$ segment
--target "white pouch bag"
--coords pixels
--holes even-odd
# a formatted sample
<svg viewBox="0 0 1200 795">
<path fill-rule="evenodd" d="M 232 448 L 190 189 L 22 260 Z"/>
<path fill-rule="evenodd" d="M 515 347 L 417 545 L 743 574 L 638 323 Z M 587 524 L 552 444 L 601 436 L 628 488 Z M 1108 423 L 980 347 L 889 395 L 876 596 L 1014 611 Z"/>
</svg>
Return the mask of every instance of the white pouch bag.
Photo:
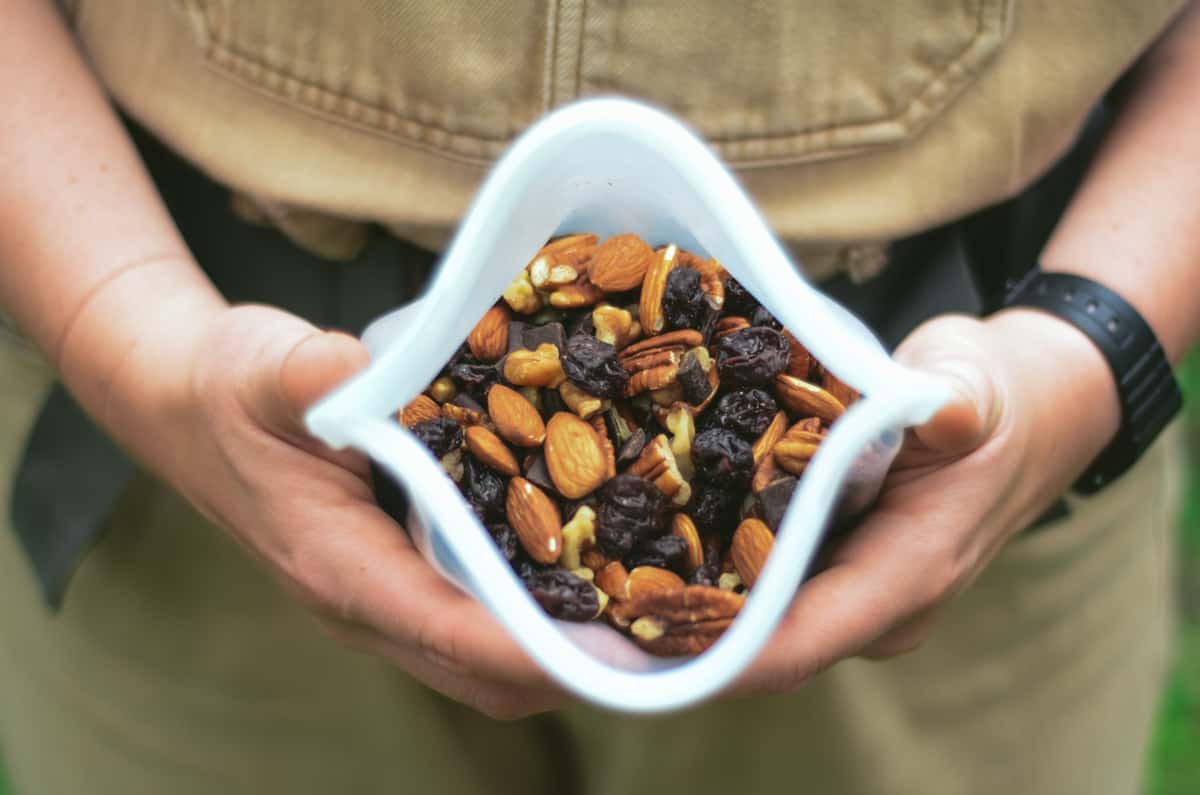
<svg viewBox="0 0 1200 795">
<path fill-rule="evenodd" d="M 423 297 L 373 322 L 364 335 L 373 363 L 308 411 L 309 431 L 334 448 L 352 447 L 369 455 L 406 490 L 411 508 L 406 528 L 433 567 L 483 603 L 537 663 L 568 690 L 593 703 L 621 711 L 651 713 L 682 708 L 718 693 L 753 661 L 800 588 L 823 536 L 835 518 L 863 511 L 875 496 L 907 426 L 925 422 L 948 398 L 942 384 L 897 365 L 859 320 L 806 283 L 737 182 L 701 139 L 669 116 L 633 101 L 606 98 L 583 101 L 548 115 L 522 135 L 501 158 L 480 191 Z M 663 659 L 650 656 L 603 623 L 575 624 L 550 619 L 527 593 L 455 486 L 424 446 L 395 420 L 394 414 L 428 385 L 516 274 L 552 235 L 587 231 L 604 237 L 631 231 L 654 245 L 674 243 L 703 257 L 714 257 L 822 362 L 863 396 L 835 423 L 803 475 L 780 526 L 769 559 L 738 617 L 715 645 L 694 659 Z"/>
</svg>

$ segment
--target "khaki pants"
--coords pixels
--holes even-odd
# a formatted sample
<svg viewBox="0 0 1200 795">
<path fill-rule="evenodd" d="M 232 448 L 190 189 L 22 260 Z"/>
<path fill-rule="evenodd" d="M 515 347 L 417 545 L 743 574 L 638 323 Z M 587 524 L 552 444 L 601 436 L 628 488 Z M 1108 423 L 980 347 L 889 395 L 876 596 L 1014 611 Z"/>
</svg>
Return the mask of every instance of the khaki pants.
<svg viewBox="0 0 1200 795">
<path fill-rule="evenodd" d="M 886 663 L 845 661 L 793 695 L 719 703 L 665 718 L 631 720 L 580 707 L 518 723 L 496 724 L 439 697 L 381 661 L 338 648 L 226 537 L 153 480 L 141 477 L 126 491 L 103 540 L 86 559 L 58 617 L 46 613 L 10 528 L 0 528 L 0 742 L 17 795 L 237 793 L 592 793 L 607 795 L 690 793 L 1129 793 L 1138 790 L 1142 758 L 1165 672 L 1168 646 L 1173 491 L 1168 443 L 1163 442 L 1131 474 L 1089 503 L 1075 502 L 1073 517 L 1013 542 L 974 586 L 946 610 L 934 635 L 917 653 Z M 36 357 L 10 340 L 0 344 L 0 472 L 10 472 L 50 374 Z"/>
</svg>

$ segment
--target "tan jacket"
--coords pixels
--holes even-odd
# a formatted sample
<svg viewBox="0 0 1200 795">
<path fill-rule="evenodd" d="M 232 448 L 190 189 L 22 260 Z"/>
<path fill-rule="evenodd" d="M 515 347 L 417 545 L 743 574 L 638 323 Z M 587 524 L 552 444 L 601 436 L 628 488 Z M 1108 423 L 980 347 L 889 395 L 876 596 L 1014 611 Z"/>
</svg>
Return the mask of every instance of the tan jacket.
<svg viewBox="0 0 1200 795">
<path fill-rule="evenodd" d="M 351 253 L 361 239 L 360 227 L 343 219 L 378 220 L 406 238 L 436 249 L 445 243 L 491 162 L 514 136 L 546 111 L 582 96 L 616 93 L 642 97 L 672 110 L 698 129 L 738 172 L 780 236 L 797 247 L 814 277 L 845 269 L 865 276 L 881 263 L 883 244 L 1013 195 L 1046 168 L 1070 143 L 1084 116 L 1110 84 L 1157 35 L 1181 3 L 1177 0 L 819 0 L 800 2 L 549 0 L 75 0 L 71 13 L 80 40 L 109 89 L 125 109 L 212 176 L 245 194 L 294 237 L 333 258 Z"/>
</svg>

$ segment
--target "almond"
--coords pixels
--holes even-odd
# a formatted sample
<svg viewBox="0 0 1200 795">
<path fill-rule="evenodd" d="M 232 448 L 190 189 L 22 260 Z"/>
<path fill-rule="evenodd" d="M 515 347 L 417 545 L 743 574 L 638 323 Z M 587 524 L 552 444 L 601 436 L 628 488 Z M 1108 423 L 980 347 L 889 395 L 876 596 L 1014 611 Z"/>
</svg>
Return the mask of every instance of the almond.
<svg viewBox="0 0 1200 795">
<path fill-rule="evenodd" d="M 512 477 L 509 482 L 506 500 L 506 515 L 527 554 L 536 561 L 545 564 L 555 563 L 561 555 L 563 545 L 561 516 L 554 502 L 537 487 L 522 477 Z"/>
<path fill-rule="evenodd" d="M 520 447 L 532 447 L 542 444 L 546 437 L 546 427 L 541 417 L 533 405 L 516 391 L 501 384 L 495 384 L 487 393 L 488 412 L 500 435 L 509 442 Z"/>
<path fill-rule="evenodd" d="M 821 377 L 821 384 L 823 388 L 848 408 L 860 398 L 860 394 L 850 386 L 846 384 L 826 369 L 823 369 Z"/>
<path fill-rule="evenodd" d="M 511 319 L 511 313 L 507 306 L 498 304 L 489 309 L 475 326 L 468 338 L 467 342 L 472 355 L 483 362 L 493 362 L 499 360 L 507 352 L 509 323 Z"/>
<path fill-rule="evenodd" d="M 792 376 L 780 373 L 775 379 L 776 395 L 789 411 L 802 416 L 817 416 L 826 424 L 832 424 L 845 410 L 844 405 L 834 396 L 822 388 Z"/>
<path fill-rule="evenodd" d="M 418 423 L 442 417 L 441 407 L 430 397 L 422 394 L 418 396 L 401 411 L 401 423 L 410 429 Z"/>
<path fill-rule="evenodd" d="M 783 435 L 787 427 L 788 418 L 785 412 L 780 411 L 776 413 L 768 427 L 754 443 L 752 447 L 753 459 L 756 465 L 760 463 L 763 457 L 773 449 L 775 445 Z"/>
<path fill-rule="evenodd" d="M 637 599 L 653 591 L 667 591 L 683 589 L 686 584 L 677 574 L 668 570 L 652 566 L 639 566 L 629 572 L 625 585 L 625 599 Z"/>
<path fill-rule="evenodd" d="M 662 251 L 655 259 L 651 267 L 645 272 L 640 299 L 639 321 L 646 334 L 657 334 L 662 331 L 664 323 L 662 312 L 662 304 L 667 278 L 676 265 L 677 247 L 673 244 Z"/>
<path fill-rule="evenodd" d="M 609 238 L 595 249 L 588 272 L 592 283 L 606 292 L 621 292 L 635 288 L 640 284 L 655 258 L 654 250 L 639 237 L 633 234 L 623 234 Z"/>
<path fill-rule="evenodd" d="M 624 600 L 626 591 L 626 582 L 628 574 L 623 564 L 618 561 L 612 561 L 596 571 L 594 581 L 597 586 L 612 598 Z"/>
<path fill-rule="evenodd" d="M 696 571 L 704 562 L 704 552 L 698 531 L 692 519 L 686 513 L 676 513 L 672 519 L 671 528 L 671 534 L 682 539 L 687 544 L 684 565 L 686 572 L 690 575 Z"/>
<path fill-rule="evenodd" d="M 590 493 L 605 482 L 607 470 L 607 460 L 594 429 L 586 422 L 575 415 L 567 412 L 557 412 L 550 420 L 545 429 L 545 458 L 548 471 L 557 490 L 567 499 L 577 499 Z"/>
<path fill-rule="evenodd" d="M 730 553 L 735 569 L 742 581 L 748 588 L 752 588 L 764 565 L 773 545 L 774 537 L 768 527 L 761 520 L 750 518 L 742 521 L 738 526 L 733 537 Z"/>
<path fill-rule="evenodd" d="M 511 477 L 521 474 L 516 458 L 512 452 L 497 435 L 481 425 L 474 425 L 466 429 L 465 436 L 466 445 L 469 451 L 484 464 L 495 470 Z"/>
</svg>

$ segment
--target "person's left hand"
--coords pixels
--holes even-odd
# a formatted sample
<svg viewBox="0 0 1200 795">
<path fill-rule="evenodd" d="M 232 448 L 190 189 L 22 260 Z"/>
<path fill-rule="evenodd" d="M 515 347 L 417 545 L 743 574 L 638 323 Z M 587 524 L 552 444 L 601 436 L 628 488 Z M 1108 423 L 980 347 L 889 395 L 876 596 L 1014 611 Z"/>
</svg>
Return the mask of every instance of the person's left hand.
<svg viewBox="0 0 1200 795">
<path fill-rule="evenodd" d="M 1101 354 L 1082 333 L 1057 318 L 1031 310 L 1009 310 L 982 321 L 956 316 L 938 317 L 915 330 L 896 352 L 899 362 L 947 379 L 957 396 L 925 425 L 910 430 L 873 511 L 831 551 L 823 569 L 804 585 L 763 654 L 733 689 L 737 692 L 775 692 L 793 689 L 833 663 L 850 656 L 889 657 L 916 649 L 932 629 L 939 609 L 972 581 L 1007 541 L 1036 518 L 1073 482 L 1116 431 L 1120 412 L 1110 370 Z"/>
</svg>

